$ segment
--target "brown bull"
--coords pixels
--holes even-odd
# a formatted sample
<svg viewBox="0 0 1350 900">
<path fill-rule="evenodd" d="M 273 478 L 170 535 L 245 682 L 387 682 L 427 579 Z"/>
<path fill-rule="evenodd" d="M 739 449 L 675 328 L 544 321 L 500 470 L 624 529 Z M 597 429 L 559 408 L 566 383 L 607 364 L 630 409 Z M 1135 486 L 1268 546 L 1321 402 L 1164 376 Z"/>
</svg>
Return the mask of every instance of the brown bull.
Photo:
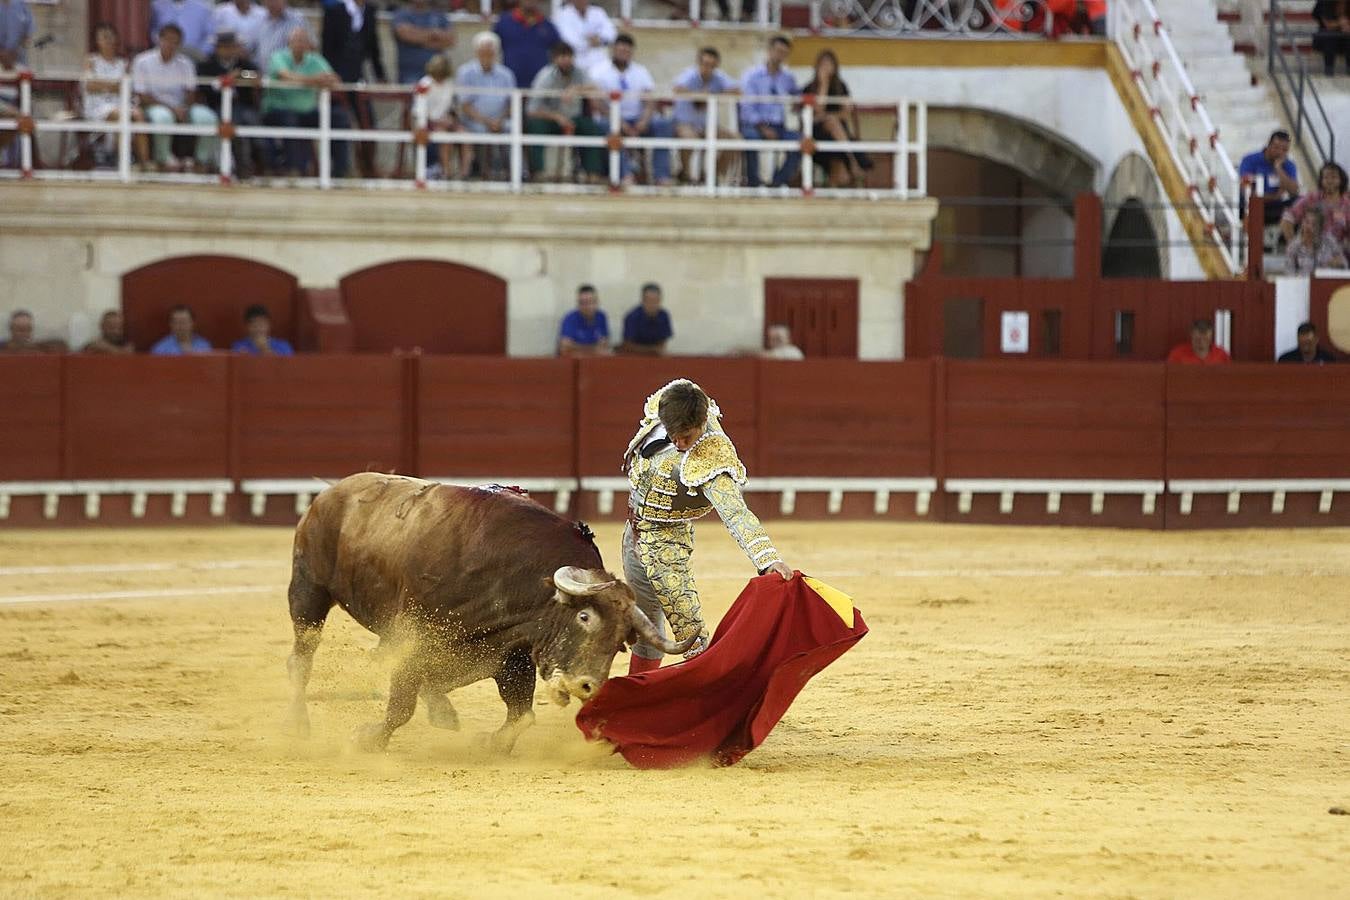
<svg viewBox="0 0 1350 900">
<path fill-rule="evenodd" d="M 642 639 L 675 654 L 689 648 L 666 640 L 636 607 L 631 589 L 605 570 L 588 530 L 515 493 L 504 490 L 447 486 L 411 478 L 364 472 L 344 479 L 318 495 L 296 530 L 289 601 L 296 641 L 287 665 L 293 689 L 292 717 L 298 733 L 309 734 L 305 692 L 325 617 L 335 603 L 395 651 L 386 718 L 360 729 L 357 742 L 366 750 L 383 750 L 393 732 L 412 717 L 420 693 L 433 725 L 456 729 L 459 720 L 445 693 L 485 678 L 493 678 L 507 707 L 506 721 L 492 736 L 493 747 L 508 753 L 520 732 L 532 722 L 536 669 L 556 702 L 565 705 L 571 696 L 588 700 L 607 678 L 614 656 L 626 645 Z"/>
</svg>

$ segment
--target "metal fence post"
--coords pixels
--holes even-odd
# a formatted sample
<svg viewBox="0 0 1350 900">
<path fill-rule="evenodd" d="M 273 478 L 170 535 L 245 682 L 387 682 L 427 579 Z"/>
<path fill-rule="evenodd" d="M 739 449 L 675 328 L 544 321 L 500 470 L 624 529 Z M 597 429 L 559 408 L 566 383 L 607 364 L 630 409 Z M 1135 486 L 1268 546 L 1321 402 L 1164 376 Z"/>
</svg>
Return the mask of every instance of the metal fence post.
<svg viewBox="0 0 1350 900">
<path fill-rule="evenodd" d="M 705 147 L 704 151 L 705 181 L 705 193 L 709 196 L 714 196 L 716 192 L 717 162 L 718 157 L 717 144 L 719 119 L 716 104 L 716 98 L 710 95 L 707 101 L 705 113 Z"/>
<path fill-rule="evenodd" d="M 318 174 L 320 187 L 326 189 L 332 186 L 331 162 L 331 90 L 326 87 L 320 90 L 319 119 L 319 170 Z"/>
<path fill-rule="evenodd" d="M 513 193 L 520 193 L 522 186 L 522 138 L 523 134 L 522 103 L 521 91 L 517 89 L 511 92 L 509 100 L 509 107 L 511 122 L 509 153 L 510 177 L 511 189 Z"/>
<path fill-rule="evenodd" d="M 131 99 L 131 82 L 130 75 L 124 75 L 119 82 L 119 117 L 118 140 L 118 170 L 119 180 L 124 183 L 129 183 L 131 179 L 131 121 L 130 117 Z M 148 163 L 149 159 L 142 162 Z"/>
<path fill-rule="evenodd" d="M 220 81 L 221 113 L 218 130 L 220 176 L 223 183 L 228 183 L 232 177 L 234 168 L 232 135 L 233 129 L 232 109 L 235 91 L 233 77 L 227 74 Z"/>
</svg>

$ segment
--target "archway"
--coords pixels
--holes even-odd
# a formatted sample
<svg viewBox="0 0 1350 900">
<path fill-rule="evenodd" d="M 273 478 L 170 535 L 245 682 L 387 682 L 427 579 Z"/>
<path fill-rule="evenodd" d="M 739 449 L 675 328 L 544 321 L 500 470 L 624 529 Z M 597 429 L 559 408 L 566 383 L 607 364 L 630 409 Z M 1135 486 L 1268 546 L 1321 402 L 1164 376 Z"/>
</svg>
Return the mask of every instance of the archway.
<svg viewBox="0 0 1350 900">
<path fill-rule="evenodd" d="M 506 354 L 507 288 L 505 280 L 478 268 L 441 260 L 409 259 L 380 264 L 345 275 L 339 282 L 339 291 L 353 328 L 355 351 L 386 352 L 398 349 L 449 354 Z"/>
<path fill-rule="evenodd" d="M 1165 211 L 1167 201 L 1152 165 L 1143 155 L 1131 152 L 1126 154 L 1117 164 L 1103 193 L 1103 277 L 1129 277 L 1145 272 L 1153 272 L 1148 277 L 1167 278 L 1170 270 L 1170 255 L 1167 243 L 1168 228 Z M 1155 241 L 1152 247 L 1127 247 L 1125 241 L 1150 240 Z M 1132 269 L 1120 269 L 1130 259 L 1134 260 Z M 1139 251 L 1133 254 L 1123 253 L 1128 249 Z M 1118 222 L 1122 215 L 1127 216 L 1124 223 Z"/>
<path fill-rule="evenodd" d="M 1132 197 L 1125 200 L 1118 209 L 1103 247 L 1102 262 L 1102 277 L 1107 278 L 1143 278 L 1158 279 L 1162 277 L 1158 238 L 1144 203 Z"/>
</svg>

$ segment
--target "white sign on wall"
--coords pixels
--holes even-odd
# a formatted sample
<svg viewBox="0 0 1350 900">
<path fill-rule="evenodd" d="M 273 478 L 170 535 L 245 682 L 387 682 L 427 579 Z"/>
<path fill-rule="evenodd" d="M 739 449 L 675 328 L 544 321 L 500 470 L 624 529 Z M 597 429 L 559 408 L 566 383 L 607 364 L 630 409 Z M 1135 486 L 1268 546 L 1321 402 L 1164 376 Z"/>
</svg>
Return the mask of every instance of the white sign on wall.
<svg viewBox="0 0 1350 900">
<path fill-rule="evenodd" d="M 1003 353 L 1029 353 L 1029 313 L 1025 311 L 1004 311 L 1001 318 L 1001 349 Z"/>
</svg>

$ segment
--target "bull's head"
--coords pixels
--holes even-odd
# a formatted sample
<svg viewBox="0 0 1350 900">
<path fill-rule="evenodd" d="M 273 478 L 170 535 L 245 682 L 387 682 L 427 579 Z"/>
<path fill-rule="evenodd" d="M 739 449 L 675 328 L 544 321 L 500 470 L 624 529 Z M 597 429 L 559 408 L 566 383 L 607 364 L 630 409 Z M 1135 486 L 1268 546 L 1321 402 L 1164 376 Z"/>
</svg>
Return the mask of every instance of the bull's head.
<svg viewBox="0 0 1350 900">
<path fill-rule="evenodd" d="M 550 625 L 547 637 L 536 652 L 536 664 L 554 702 L 565 706 L 573 695 L 584 702 L 595 694 L 607 678 L 614 658 L 624 647 L 642 641 L 669 654 L 682 654 L 698 637 L 682 642 L 668 641 L 637 606 L 631 588 L 612 574 L 603 570 L 561 567 L 547 581 L 555 590 L 554 603 L 546 615 Z"/>
</svg>

